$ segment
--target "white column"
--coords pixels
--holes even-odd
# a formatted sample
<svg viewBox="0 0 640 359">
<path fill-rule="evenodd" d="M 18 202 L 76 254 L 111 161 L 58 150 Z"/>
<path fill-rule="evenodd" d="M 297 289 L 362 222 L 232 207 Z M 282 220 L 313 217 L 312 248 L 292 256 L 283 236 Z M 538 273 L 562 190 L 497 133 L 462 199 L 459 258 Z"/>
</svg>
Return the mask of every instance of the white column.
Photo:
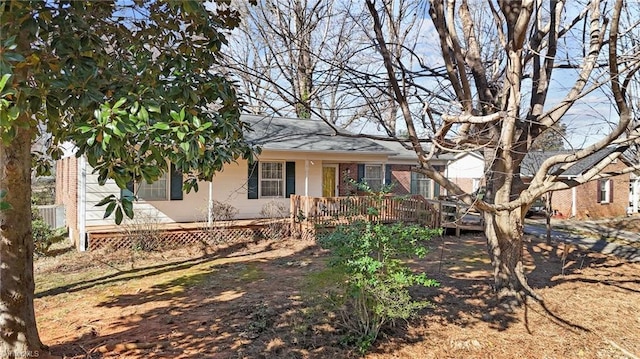
<svg viewBox="0 0 640 359">
<path fill-rule="evenodd" d="M 576 217 L 577 215 L 577 188 L 575 187 L 574 186 L 571 190 L 572 195 L 571 210 L 571 215 L 572 217 Z"/>
<path fill-rule="evenodd" d="M 309 192 L 309 160 L 305 160 L 305 185 L 304 194 L 307 198 L 305 201 L 305 215 L 306 217 L 309 213 L 309 198 L 308 200 Z"/>
<path fill-rule="evenodd" d="M 305 160 L 305 187 L 304 194 L 305 196 L 309 196 L 309 160 Z"/>
<path fill-rule="evenodd" d="M 81 156 L 78 161 L 78 206 L 77 210 L 78 212 L 77 217 L 78 221 L 79 251 L 87 251 L 86 215 L 86 161 L 85 156 Z"/>
<path fill-rule="evenodd" d="M 640 204 L 640 177 L 639 177 L 634 180 L 633 193 L 633 199 L 632 203 L 633 213 L 638 213 Z"/>
<path fill-rule="evenodd" d="M 207 225 L 211 227 L 213 220 L 213 178 L 209 183 L 208 189 L 209 191 L 208 196 L 207 217 Z"/>
</svg>

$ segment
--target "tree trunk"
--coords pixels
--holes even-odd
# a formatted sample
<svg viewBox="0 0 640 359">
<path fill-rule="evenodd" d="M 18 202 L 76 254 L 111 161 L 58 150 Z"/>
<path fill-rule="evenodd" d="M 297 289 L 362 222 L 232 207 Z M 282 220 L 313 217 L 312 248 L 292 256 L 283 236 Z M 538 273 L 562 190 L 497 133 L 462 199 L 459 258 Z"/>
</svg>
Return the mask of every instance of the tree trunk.
<svg viewBox="0 0 640 359">
<path fill-rule="evenodd" d="M 485 234 L 487 238 L 488 250 L 492 264 L 495 284 L 495 289 L 499 302 L 509 308 L 515 307 L 523 303 L 526 295 L 534 295 L 526 283 L 522 259 L 523 255 L 523 212 L 519 208 L 512 211 L 500 211 L 494 214 L 485 213 Z"/>
<path fill-rule="evenodd" d="M 8 192 L 5 198 L 12 208 L 0 212 L 0 336 L 0 357 L 4 358 L 43 357 L 43 346 L 37 330 L 33 303 L 34 297 L 33 251 L 34 247 L 31 224 L 31 132 L 28 128 L 16 127 L 16 136 L 9 146 L 0 143 L 0 187 Z M 21 122 L 29 122 L 29 118 L 23 118 Z"/>
<path fill-rule="evenodd" d="M 546 232 L 546 243 L 547 245 L 551 245 L 551 217 L 553 216 L 552 201 L 552 196 L 553 192 L 549 192 L 547 195 L 545 203 L 545 210 Z"/>
</svg>

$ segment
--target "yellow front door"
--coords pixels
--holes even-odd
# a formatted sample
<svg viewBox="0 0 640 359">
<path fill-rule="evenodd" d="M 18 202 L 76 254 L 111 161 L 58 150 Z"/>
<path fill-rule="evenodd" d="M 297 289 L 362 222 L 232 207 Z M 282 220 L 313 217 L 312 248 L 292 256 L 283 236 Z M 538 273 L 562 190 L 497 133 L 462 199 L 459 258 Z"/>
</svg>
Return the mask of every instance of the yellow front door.
<svg viewBox="0 0 640 359">
<path fill-rule="evenodd" d="M 336 167 L 323 167 L 322 197 L 331 197 L 335 196 L 336 180 Z"/>
</svg>

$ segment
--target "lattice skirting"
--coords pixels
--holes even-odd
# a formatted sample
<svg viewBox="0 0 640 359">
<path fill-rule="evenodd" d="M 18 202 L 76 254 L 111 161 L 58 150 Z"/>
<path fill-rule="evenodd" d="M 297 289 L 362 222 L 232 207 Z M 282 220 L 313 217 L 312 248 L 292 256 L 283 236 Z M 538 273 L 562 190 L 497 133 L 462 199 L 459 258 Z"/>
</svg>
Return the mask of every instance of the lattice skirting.
<svg viewBox="0 0 640 359">
<path fill-rule="evenodd" d="M 246 240 L 283 238 L 291 235 L 290 224 L 282 222 L 277 224 L 246 226 L 230 226 L 173 230 L 165 230 L 161 229 L 151 231 L 147 230 L 120 232 L 97 232 L 89 233 L 89 250 L 107 249 L 112 250 L 130 249 L 149 250 L 173 248 L 184 246 L 203 245 L 212 245 Z"/>
</svg>

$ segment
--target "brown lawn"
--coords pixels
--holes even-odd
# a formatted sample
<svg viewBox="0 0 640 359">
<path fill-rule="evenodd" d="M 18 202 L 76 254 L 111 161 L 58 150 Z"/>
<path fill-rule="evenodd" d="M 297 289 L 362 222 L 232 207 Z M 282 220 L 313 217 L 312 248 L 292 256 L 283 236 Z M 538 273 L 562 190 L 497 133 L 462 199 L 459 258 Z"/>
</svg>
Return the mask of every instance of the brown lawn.
<svg viewBox="0 0 640 359">
<path fill-rule="evenodd" d="M 607 222 L 602 223 L 613 229 L 623 230 L 631 232 L 640 233 L 640 216 L 636 215 L 635 216 L 615 218 Z"/>
<path fill-rule="evenodd" d="M 236 244 L 203 252 L 197 248 L 159 253 L 65 253 L 56 257 L 39 259 L 36 263 L 37 296 L 36 313 L 41 337 L 55 355 L 67 358 L 331 358 L 358 357 L 357 353 L 342 345 L 344 336 L 334 315 L 317 305 L 325 283 L 319 274 L 324 267 L 326 253 L 311 242 L 288 239 Z M 640 265 L 593 253 L 587 253 L 572 246 L 547 246 L 536 239 L 529 238 L 524 249 L 528 265 L 530 283 L 545 299 L 545 305 L 531 302 L 512 313 L 497 308 L 491 293 L 491 274 L 482 235 L 466 235 L 461 238 L 449 237 L 433 239 L 430 243 L 431 251 L 426 259 L 412 263 L 416 270 L 423 270 L 441 283 L 441 287 L 415 290 L 415 296 L 432 299 L 434 305 L 414 320 L 387 328 L 366 358 L 626 358 L 640 355 Z"/>
</svg>

